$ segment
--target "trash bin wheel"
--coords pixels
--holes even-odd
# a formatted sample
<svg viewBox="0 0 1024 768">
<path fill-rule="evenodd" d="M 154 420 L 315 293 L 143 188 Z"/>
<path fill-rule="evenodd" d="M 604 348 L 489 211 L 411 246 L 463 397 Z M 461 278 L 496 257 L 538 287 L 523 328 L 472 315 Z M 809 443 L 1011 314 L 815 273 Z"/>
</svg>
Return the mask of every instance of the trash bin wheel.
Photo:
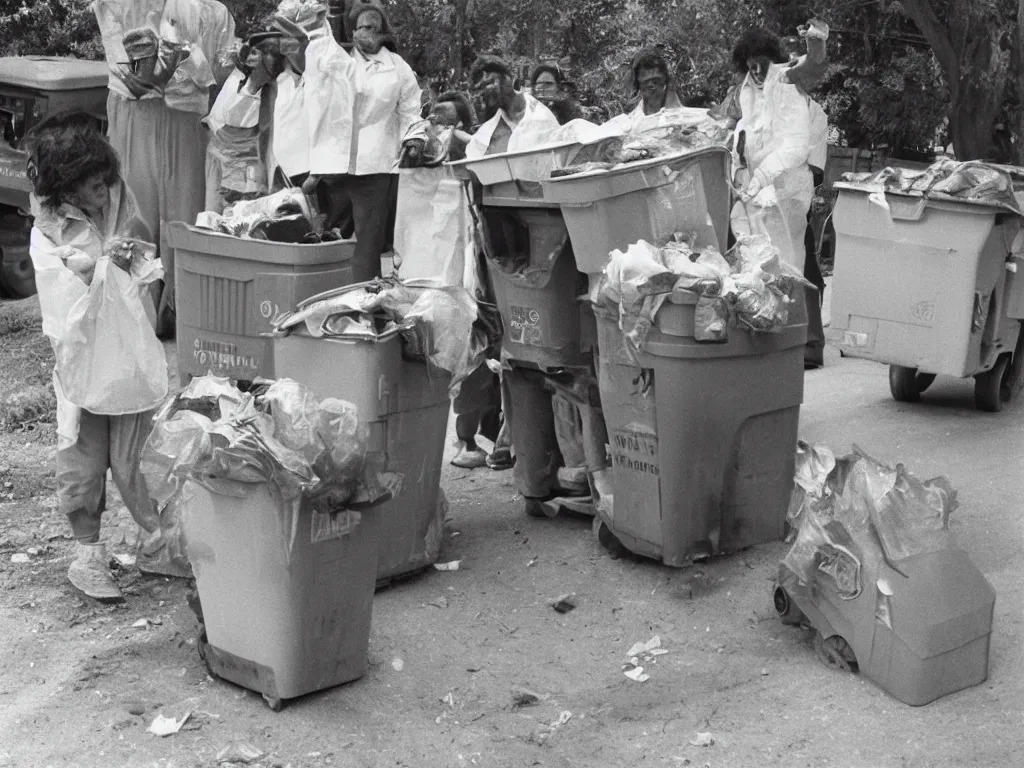
<svg viewBox="0 0 1024 768">
<path fill-rule="evenodd" d="M 828 666 L 843 672 L 854 672 L 858 669 L 855 655 L 846 640 L 838 635 L 833 635 L 827 638 L 823 637 L 820 632 L 816 632 L 814 640 L 814 649 L 820 661 Z"/>
<path fill-rule="evenodd" d="M 525 498 L 524 503 L 524 509 L 527 515 L 532 517 L 548 519 L 557 517 L 559 509 L 553 505 L 546 504 L 542 499 L 530 498 Z"/>
<path fill-rule="evenodd" d="M 989 412 L 1000 412 L 1005 404 L 1009 403 L 1012 395 L 1012 384 L 1009 372 L 1012 355 L 1006 352 L 998 358 L 995 365 L 990 370 L 975 376 L 975 404 L 979 410 Z"/>
<path fill-rule="evenodd" d="M 805 621 L 805 617 L 802 612 L 790 598 L 787 592 L 781 586 L 777 586 L 773 594 L 773 600 L 774 606 L 783 624 L 794 625 L 799 625 Z"/>
<path fill-rule="evenodd" d="M 279 712 L 283 710 L 284 706 L 284 702 L 281 698 L 271 697 L 265 694 L 264 693 L 263 698 L 268 707 L 275 712 Z"/>
<path fill-rule="evenodd" d="M 595 515 L 592 525 L 592 531 L 596 539 L 601 546 L 608 550 L 610 556 L 614 559 L 619 559 L 627 554 L 627 550 L 618 538 L 614 535 L 609 527 L 599 517 Z"/>
<path fill-rule="evenodd" d="M 892 395 L 897 402 L 919 402 L 920 396 L 935 380 L 935 374 L 919 373 L 917 369 L 895 365 L 891 365 L 889 371 L 889 382 Z"/>
</svg>

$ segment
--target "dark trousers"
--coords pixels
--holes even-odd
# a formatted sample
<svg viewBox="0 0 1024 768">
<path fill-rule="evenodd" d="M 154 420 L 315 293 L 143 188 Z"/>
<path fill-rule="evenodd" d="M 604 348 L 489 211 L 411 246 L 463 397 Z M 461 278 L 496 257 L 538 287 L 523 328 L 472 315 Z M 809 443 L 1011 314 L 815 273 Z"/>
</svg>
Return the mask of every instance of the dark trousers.
<svg viewBox="0 0 1024 768">
<path fill-rule="evenodd" d="M 343 236 L 350 237 L 353 233 L 356 239 L 355 254 L 357 278 L 361 280 L 380 275 L 380 258 L 393 240 L 394 221 L 397 204 L 397 176 L 392 174 L 371 174 L 367 175 L 343 175 L 328 177 L 324 180 L 326 228 L 339 228 Z"/>
<path fill-rule="evenodd" d="M 825 339 L 821 312 L 825 283 L 817 259 L 816 244 L 813 229 L 810 225 L 810 214 L 808 214 L 808 225 L 805 232 L 805 254 L 804 277 L 816 287 L 805 289 L 808 323 L 808 335 L 805 350 L 805 361 L 818 365 L 823 364 L 824 345 Z"/>
<path fill-rule="evenodd" d="M 456 433 L 458 439 L 470 443 L 475 442 L 477 433 L 492 441 L 496 441 L 501 425 L 501 400 L 499 378 L 485 364 L 480 366 L 463 381 L 460 391 L 453 404 L 453 409 L 456 416 Z"/>
</svg>

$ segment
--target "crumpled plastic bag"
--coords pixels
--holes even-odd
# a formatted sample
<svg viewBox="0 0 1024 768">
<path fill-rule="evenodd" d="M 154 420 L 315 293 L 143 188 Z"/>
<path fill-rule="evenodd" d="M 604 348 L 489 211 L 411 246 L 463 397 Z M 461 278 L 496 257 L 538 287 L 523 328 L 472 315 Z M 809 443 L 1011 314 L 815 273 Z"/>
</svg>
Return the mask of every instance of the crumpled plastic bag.
<svg viewBox="0 0 1024 768">
<path fill-rule="evenodd" d="M 128 273 L 112 264 L 109 256 L 104 255 L 97 260 L 88 292 L 70 308 L 66 322 L 67 334 L 56 348 L 57 364 L 64 394 L 72 404 L 96 414 L 117 415 L 144 412 L 156 407 L 167 395 L 168 386 L 166 357 L 161 343 L 157 338 L 143 299 L 150 284 L 163 277 L 163 268 L 155 257 L 155 249 L 151 246 L 144 251 L 135 253 Z"/>
<path fill-rule="evenodd" d="M 227 207 L 222 215 L 206 211 L 197 214 L 196 227 L 232 235 L 236 237 L 294 243 L 302 242 L 311 233 L 316 230 L 321 219 L 301 190 L 297 188 L 286 188 L 274 193 L 251 200 L 241 200 Z"/>
<path fill-rule="evenodd" d="M 461 384 L 483 361 L 488 343 L 487 334 L 479 321 L 478 303 L 463 287 L 446 285 L 443 281 L 425 278 L 405 281 L 390 276 L 367 284 L 343 289 L 316 302 L 307 304 L 279 319 L 274 329 L 282 334 L 302 324 L 313 338 L 338 337 L 377 342 L 397 333 L 402 334 L 405 357 L 413 359 L 422 359 L 451 376 L 449 391 L 451 397 L 457 396 Z"/>
<path fill-rule="evenodd" d="M 285 379 L 270 383 L 250 393 L 242 393 L 222 378 L 204 377 L 194 379 L 181 395 L 171 400 L 161 410 L 143 452 L 140 467 L 151 497 L 161 506 L 161 532 L 169 550 L 179 557 L 185 551 L 181 541 L 179 497 L 187 479 L 217 494 L 245 498 L 250 484 L 266 484 L 280 507 L 281 526 L 289 558 L 294 541 L 300 504 L 305 500 L 317 510 L 327 512 L 371 506 L 387 500 L 400 489 L 401 476 L 385 472 L 380 460 L 367 460 L 368 426 L 359 419 L 354 405 L 332 398 L 320 400 L 301 384 Z"/>
<path fill-rule="evenodd" d="M 836 459 L 826 446 L 798 445 L 796 477 L 790 512 L 799 506 L 799 514 L 792 517 L 800 525 L 796 538 L 782 563 L 780 578 L 789 593 L 809 597 L 818 579 L 829 577 L 842 599 L 853 599 L 861 593 L 860 568 L 865 558 L 882 559 L 900 573 L 900 562 L 914 556 L 942 551 L 954 546 L 948 528 L 949 515 L 957 508 L 956 492 L 945 477 L 921 481 L 901 464 L 891 467 L 872 458 L 855 446 L 850 455 Z"/>
</svg>

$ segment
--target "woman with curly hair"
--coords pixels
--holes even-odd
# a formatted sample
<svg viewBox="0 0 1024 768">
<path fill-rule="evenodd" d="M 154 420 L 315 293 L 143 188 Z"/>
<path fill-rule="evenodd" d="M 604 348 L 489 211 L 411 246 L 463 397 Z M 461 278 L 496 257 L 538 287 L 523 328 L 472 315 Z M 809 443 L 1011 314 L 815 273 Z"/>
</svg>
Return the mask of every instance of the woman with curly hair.
<svg viewBox="0 0 1024 768">
<path fill-rule="evenodd" d="M 77 113 L 51 117 L 40 124 L 31 135 L 28 173 L 34 187 L 31 202 L 34 219 L 30 248 L 43 318 L 43 331 L 53 343 L 56 360 L 53 381 L 57 402 L 58 449 L 56 458 L 59 508 L 67 515 L 78 549 L 67 576 L 74 586 L 88 596 L 101 601 L 118 601 L 123 597 L 110 572 L 105 546 L 99 539 L 106 494 L 106 477 L 109 469 L 125 503 L 135 519 L 149 529 L 156 527 L 156 513 L 138 469 L 139 456 L 151 427 L 152 410 L 121 415 L 102 415 L 87 411 L 70 401 L 61 382 L 70 382 L 75 374 L 74 357 L 67 352 L 88 340 L 101 345 L 119 329 L 103 328 L 102 318 L 83 316 L 80 302 L 88 300 L 99 260 L 107 257 L 111 267 L 130 272 L 133 259 L 142 258 L 141 250 L 151 250 L 149 230 L 142 220 L 134 196 L 122 179 L 119 157 L 89 115 Z M 146 283 L 132 278 L 125 302 L 142 302 L 155 345 L 156 310 Z"/>
</svg>

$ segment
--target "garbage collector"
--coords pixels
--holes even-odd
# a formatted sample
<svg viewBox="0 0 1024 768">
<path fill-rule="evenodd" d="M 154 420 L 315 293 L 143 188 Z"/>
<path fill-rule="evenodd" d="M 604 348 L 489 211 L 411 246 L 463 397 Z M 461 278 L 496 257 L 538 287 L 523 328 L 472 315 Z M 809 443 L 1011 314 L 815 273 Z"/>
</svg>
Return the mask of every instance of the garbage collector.
<svg viewBox="0 0 1024 768">
<path fill-rule="evenodd" d="M 34 220 L 30 247 L 43 319 L 43 332 L 50 338 L 56 357 L 53 382 L 57 403 L 58 450 L 56 456 L 58 508 L 66 515 L 78 548 L 67 575 L 72 584 L 91 599 L 118 601 L 122 595 L 110 572 L 107 552 L 100 538 L 108 469 L 132 517 L 149 531 L 156 529 L 158 520 L 137 465 L 151 426 L 152 410 L 166 394 L 166 364 L 154 331 L 155 305 L 146 282 L 139 277 L 140 263 L 132 266 L 153 239 L 132 192 L 122 177 L 118 155 L 87 114 L 53 116 L 39 125 L 31 136 L 28 174 L 34 190 L 30 198 Z M 80 408 L 82 358 L 97 353 L 113 360 L 140 350 L 122 350 L 126 336 L 149 341 L 148 350 L 160 357 L 151 361 L 156 374 L 147 384 L 132 377 L 116 382 L 107 415 Z M 135 320 L 127 335 L 124 323 L 96 313 L 96 294 L 102 284 L 101 302 L 115 306 L 114 316 Z M 151 277 L 160 264 L 154 259 L 149 260 Z M 91 403 L 96 392 L 86 392 Z M 120 270 L 126 274 L 109 276 Z"/>
</svg>

